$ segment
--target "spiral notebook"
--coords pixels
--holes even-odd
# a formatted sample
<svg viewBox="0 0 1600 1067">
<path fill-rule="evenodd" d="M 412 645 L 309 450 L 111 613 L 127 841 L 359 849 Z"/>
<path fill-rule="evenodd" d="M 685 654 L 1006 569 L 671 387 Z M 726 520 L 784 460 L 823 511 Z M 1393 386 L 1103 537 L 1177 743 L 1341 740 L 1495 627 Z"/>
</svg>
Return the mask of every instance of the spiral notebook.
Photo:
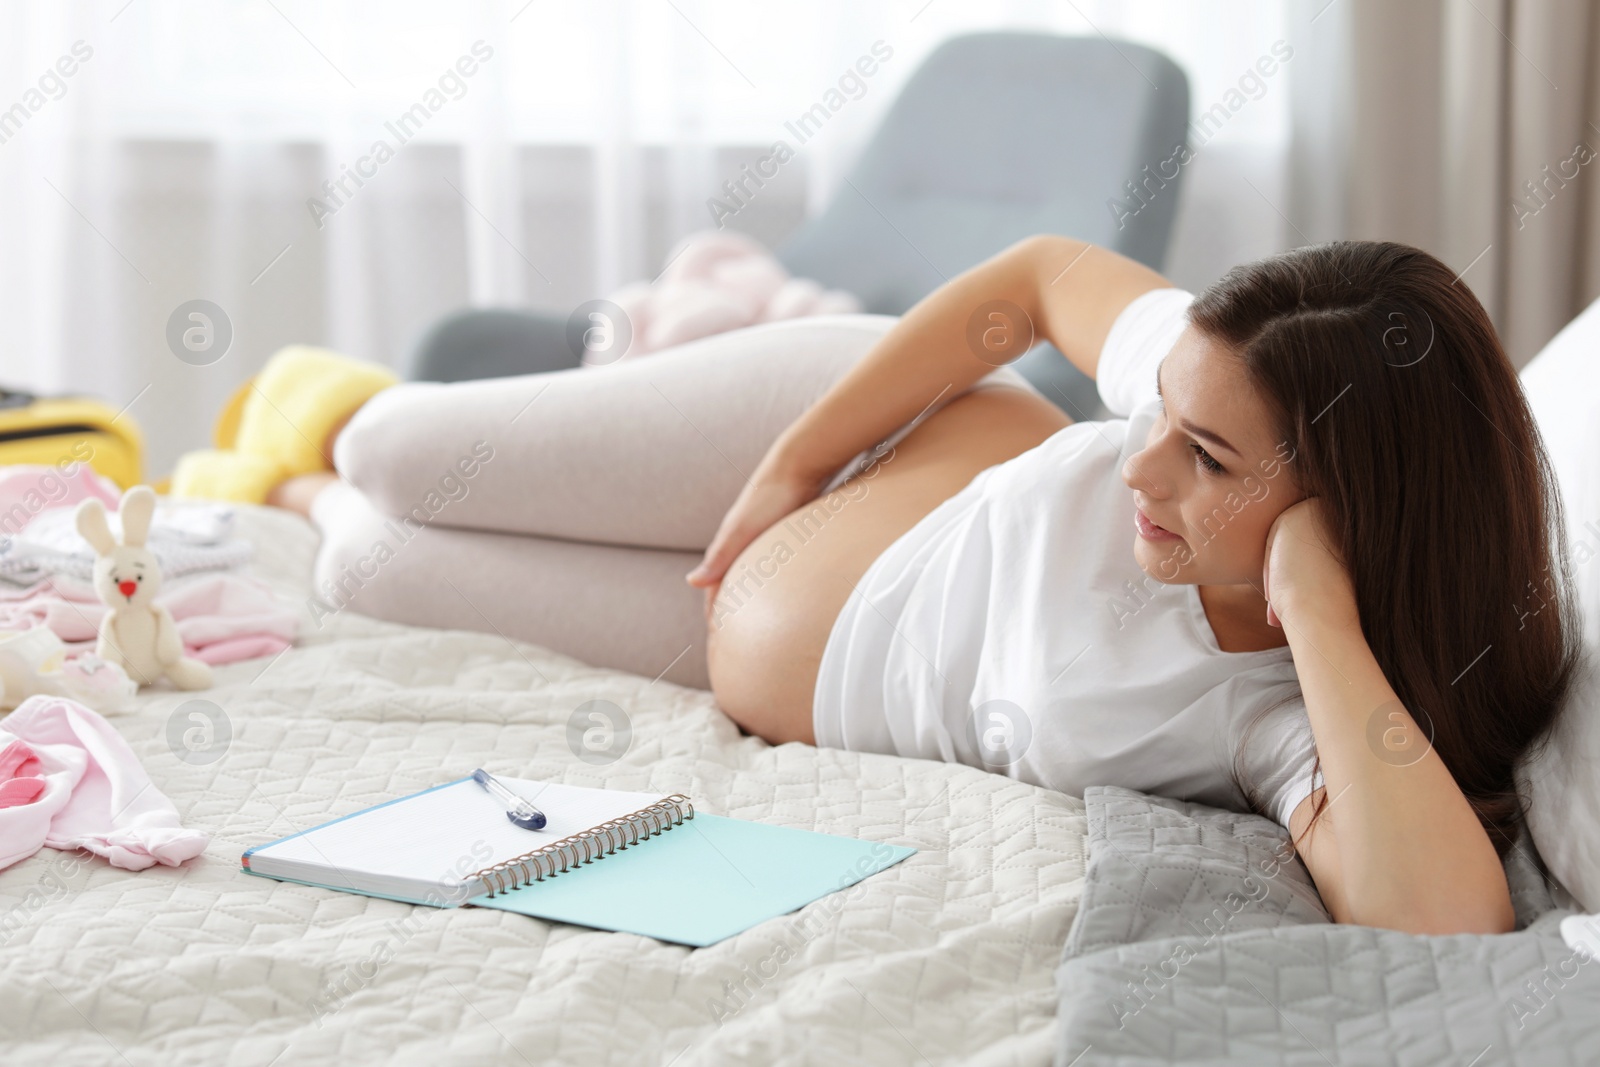
<svg viewBox="0 0 1600 1067">
<path fill-rule="evenodd" d="M 709 945 L 849 886 L 908 857 L 914 849 L 694 812 L 689 798 L 501 778 L 504 784 L 539 807 L 549 819 L 543 831 L 526 831 L 507 821 L 504 808 L 468 777 L 364 810 L 245 852 L 240 863 L 249 874 L 422 905 L 487 907 L 599 929 L 628 932 L 693 946 Z"/>
</svg>

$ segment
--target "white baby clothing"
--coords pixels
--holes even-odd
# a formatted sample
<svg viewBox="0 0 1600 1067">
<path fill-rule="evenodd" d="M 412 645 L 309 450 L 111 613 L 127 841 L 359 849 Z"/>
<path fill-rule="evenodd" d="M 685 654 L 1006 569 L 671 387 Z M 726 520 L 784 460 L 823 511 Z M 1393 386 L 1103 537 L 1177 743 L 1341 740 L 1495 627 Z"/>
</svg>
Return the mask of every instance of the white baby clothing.
<svg viewBox="0 0 1600 1067">
<path fill-rule="evenodd" d="M 233 534 L 235 511 L 229 505 L 189 502 L 174 504 L 163 502 L 155 512 L 147 537 L 147 546 L 156 557 L 164 577 L 170 580 L 187 574 L 241 568 L 253 558 L 253 545 Z M 37 514 L 19 533 L 0 535 L 0 579 L 25 587 L 52 575 L 65 575 L 86 581 L 91 580 L 97 553 L 76 530 L 76 505 L 50 508 Z M 109 529 L 120 539 L 120 517 L 114 512 L 107 515 Z"/>
</svg>

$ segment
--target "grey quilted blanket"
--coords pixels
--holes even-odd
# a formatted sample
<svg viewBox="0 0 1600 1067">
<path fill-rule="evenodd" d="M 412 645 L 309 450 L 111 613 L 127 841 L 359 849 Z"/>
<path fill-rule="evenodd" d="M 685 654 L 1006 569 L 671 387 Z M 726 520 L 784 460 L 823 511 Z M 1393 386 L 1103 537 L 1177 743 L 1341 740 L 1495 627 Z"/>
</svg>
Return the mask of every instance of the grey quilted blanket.
<svg viewBox="0 0 1600 1067">
<path fill-rule="evenodd" d="M 1600 1064 L 1600 962 L 1566 946 L 1557 927 L 1564 914 L 1522 845 L 1506 863 L 1519 929 L 1506 935 L 1417 936 L 1389 930 L 1332 923 L 1304 867 L 1287 846 L 1287 834 L 1271 820 L 1112 787 L 1091 787 L 1085 794 L 1089 830 L 1086 886 L 1056 977 L 1061 997 L 1058 1065 L 1268 1064 L 1541 1065 Z"/>
</svg>

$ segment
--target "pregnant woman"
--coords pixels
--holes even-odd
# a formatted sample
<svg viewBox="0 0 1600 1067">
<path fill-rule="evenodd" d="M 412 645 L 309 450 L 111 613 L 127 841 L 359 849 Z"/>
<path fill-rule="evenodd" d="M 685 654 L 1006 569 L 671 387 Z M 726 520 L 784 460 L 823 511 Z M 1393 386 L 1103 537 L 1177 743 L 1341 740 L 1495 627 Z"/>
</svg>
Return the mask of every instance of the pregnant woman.
<svg viewBox="0 0 1600 1067">
<path fill-rule="evenodd" d="M 1418 249 L 1354 242 L 1303 249 L 1237 269 L 1195 300 L 1141 265 L 1054 236 L 1025 242 L 929 295 L 776 441 L 727 516 L 692 582 L 709 588 L 711 679 L 721 707 L 750 731 L 769 738 L 982 764 L 1074 793 L 1096 782 L 1214 796 L 1234 747 L 1243 745 L 1251 801 L 1289 827 L 1335 919 L 1428 932 L 1510 931 L 1512 911 L 1498 857 L 1515 837 L 1512 762 L 1551 719 L 1571 666 L 1560 610 L 1535 611 L 1559 578 L 1550 477 L 1515 376 L 1483 309 L 1447 267 Z M 1070 426 L 1045 399 L 1012 385 L 972 386 L 993 368 L 968 340 L 974 309 L 1012 304 L 1087 375 L 1121 419 Z M 958 394 L 892 446 L 868 486 L 745 601 L 738 593 L 742 571 L 766 559 L 829 472 L 942 395 Z"/>
<path fill-rule="evenodd" d="M 747 731 L 765 738 L 968 763 L 1074 794 L 1103 783 L 1263 812 L 1287 827 L 1335 920 L 1428 933 L 1511 931 L 1515 919 L 1500 860 L 1520 832 L 1513 766 L 1552 721 L 1577 657 L 1552 478 L 1518 381 L 1483 308 L 1446 266 L 1420 250 L 1390 243 L 1346 242 L 1302 248 L 1235 269 L 1196 298 L 1125 257 L 1060 236 L 1024 240 L 941 286 L 899 320 L 855 316 L 851 329 L 876 331 L 847 359 L 800 348 L 752 353 L 736 333 L 610 368 L 452 386 L 400 387 L 370 401 L 338 442 L 338 469 L 391 515 L 404 514 L 432 460 L 395 462 L 418 432 L 404 411 L 446 388 L 479 425 L 520 424 L 443 523 L 573 540 L 706 550 L 687 580 L 704 591 L 705 662 L 718 704 Z M 1005 363 L 1044 339 L 1097 381 L 1111 420 L 1071 421 Z M 575 446 L 557 474 L 537 475 L 547 451 L 584 434 L 613 442 L 605 464 Z"/>
</svg>

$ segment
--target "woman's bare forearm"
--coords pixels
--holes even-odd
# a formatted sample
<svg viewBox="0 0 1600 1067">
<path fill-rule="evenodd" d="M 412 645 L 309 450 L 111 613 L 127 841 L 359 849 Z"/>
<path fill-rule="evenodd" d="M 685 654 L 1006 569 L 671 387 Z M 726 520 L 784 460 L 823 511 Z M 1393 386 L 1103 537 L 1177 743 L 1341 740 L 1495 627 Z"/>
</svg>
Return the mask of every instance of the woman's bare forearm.
<svg viewBox="0 0 1600 1067">
<path fill-rule="evenodd" d="M 1509 932 L 1515 921 L 1504 871 L 1491 841 L 1421 726 L 1402 705 L 1373 656 L 1352 612 L 1348 620 L 1330 620 L 1321 612 L 1307 612 L 1285 624 L 1321 760 L 1342 881 L 1335 920 L 1429 934 Z"/>
<path fill-rule="evenodd" d="M 1067 237 L 1040 235 L 1019 242 L 945 283 L 908 311 L 882 339 L 779 437 L 762 462 L 763 474 L 820 480 L 930 407 L 962 393 L 995 368 L 1018 357 L 1036 342 L 1048 340 L 1091 376 L 1105 335 L 1117 313 L 1138 293 L 1167 284 L 1161 276 L 1115 253 Z"/>
<path fill-rule="evenodd" d="M 1032 301 L 1034 253 L 1029 241 L 1020 242 L 950 280 L 912 307 L 884 337 L 777 439 L 762 464 L 787 474 L 820 480 L 865 448 L 874 445 L 929 406 L 960 393 L 995 368 L 967 347 L 967 319 L 985 302 L 1004 300 L 1025 308 Z"/>
</svg>

